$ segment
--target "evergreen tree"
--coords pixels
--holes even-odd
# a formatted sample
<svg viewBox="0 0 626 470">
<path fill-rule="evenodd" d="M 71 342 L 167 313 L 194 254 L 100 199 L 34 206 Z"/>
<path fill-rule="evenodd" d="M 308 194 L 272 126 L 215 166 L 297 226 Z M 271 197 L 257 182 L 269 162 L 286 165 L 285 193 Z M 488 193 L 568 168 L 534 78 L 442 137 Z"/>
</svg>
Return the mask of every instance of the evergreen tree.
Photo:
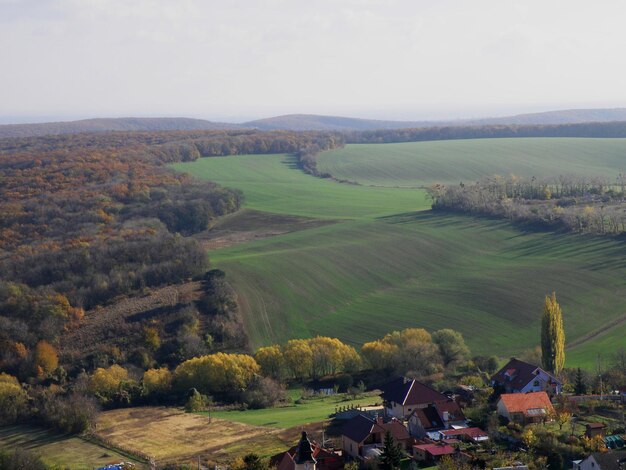
<svg viewBox="0 0 626 470">
<path fill-rule="evenodd" d="M 580 370 L 580 366 L 577 370 L 575 378 L 575 384 L 574 386 L 576 395 L 583 395 L 586 393 L 586 389 L 587 389 L 581 369 Z"/>
<path fill-rule="evenodd" d="M 382 452 L 380 458 L 380 468 L 383 470 L 391 470 L 399 468 L 403 453 L 400 444 L 395 444 L 395 443 L 391 434 L 388 430 L 385 435 Z"/>
<path fill-rule="evenodd" d="M 550 296 L 546 296 L 542 318 L 541 342 L 542 356 L 542 361 L 545 369 L 557 375 L 562 369 L 565 362 L 565 335 L 563 327 L 562 313 L 554 292 Z"/>
</svg>

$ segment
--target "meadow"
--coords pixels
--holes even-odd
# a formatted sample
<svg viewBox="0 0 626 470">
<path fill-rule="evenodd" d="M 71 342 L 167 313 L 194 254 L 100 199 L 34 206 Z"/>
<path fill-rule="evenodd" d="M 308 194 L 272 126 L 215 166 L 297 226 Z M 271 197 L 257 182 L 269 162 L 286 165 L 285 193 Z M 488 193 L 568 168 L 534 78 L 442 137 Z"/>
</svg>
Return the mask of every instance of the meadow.
<svg viewBox="0 0 626 470">
<path fill-rule="evenodd" d="M 381 400 L 378 395 L 373 395 L 351 399 L 343 394 L 312 398 L 286 406 L 274 408 L 234 411 L 222 411 L 212 412 L 210 416 L 230 421 L 243 423 L 255 426 L 266 426 L 284 429 L 300 426 L 304 424 L 317 423 L 327 420 L 330 416 L 336 412 L 338 407 L 365 406 L 374 405 Z"/>
<path fill-rule="evenodd" d="M 626 172 L 626 139 L 616 138 L 501 138 L 418 142 L 383 144 L 352 144 L 336 150 L 323 153 L 318 157 L 318 171 L 331 173 L 336 178 L 357 182 L 364 185 L 399 187 L 408 187 L 428 185 L 433 183 L 456 184 L 460 182 L 471 183 L 487 176 L 498 175 L 506 176 L 513 174 L 520 177 L 550 177 L 565 175 L 615 178 L 621 172 Z"/>
<path fill-rule="evenodd" d="M 282 154 L 201 159 L 175 168 L 244 191 L 246 209 L 334 220 L 334 224 L 315 226 L 210 251 L 213 266 L 224 270 L 237 293 L 246 329 L 254 347 L 319 334 L 337 337 L 356 346 L 399 328 L 422 327 L 432 330 L 451 327 L 461 331 L 475 354 L 496 354 L 504 358 L 535 346 L 539 343 L 539 321 L 544 295 L 555 290 L 565 313 L 566 334 L 573 347 L 567 353 L 568 365 L 594 366 L 597 353 L 611 354 L 622 346 L 626 328 L 626 310 L 624 304 L 626 266 L 623 241 L 528 230 L 500 221 L 431 213 L 423 191 L 415 188 L 385 188 L 344 184 L 308 176 L 293 166 L 291 158 Z M 558 153 L 564 146 L 587 148 L 593 143 L 567 142 L 563 139 L 503 139 L 478 142 L 484 150 L 489 142 L 498 147 L 511 140 L 521 154 L 524 140 L 532 153 L 554 141 Z M 383 159 L 387 144 L 375 146 Z M 259 230 L 263 229 L 263 216 L 254 218 Z M 454 141 L 454 145 L 475 145 L 475 141 Z"/>
<path fill-rule="evenodd" d="M 138 470 L 148 468 L 148 466 L 128 456 L 80 437 L 64 435 L 44 428 L 25 425 L 14 425 L 0 428 L 0 448 L 8 449 L 19 448 L 28 450 L 40 456 L 47 465 L 53 466 L 57 465 L 65 469 L 78 470 L 90 470 L 113 463 L 128 462 L 133 462 Z"/>
</svg>

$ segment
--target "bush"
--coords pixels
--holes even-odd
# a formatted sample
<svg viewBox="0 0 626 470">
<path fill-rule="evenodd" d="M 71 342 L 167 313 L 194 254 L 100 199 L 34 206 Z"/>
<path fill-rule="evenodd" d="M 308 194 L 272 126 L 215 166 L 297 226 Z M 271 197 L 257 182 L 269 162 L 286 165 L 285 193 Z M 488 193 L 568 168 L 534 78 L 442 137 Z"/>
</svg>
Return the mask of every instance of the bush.
<svg viewBox="0 0 626 470">
<path fill-rule="evenodd" d="M 286 399 L 286 394 L 285 387 L 275 380 L 265 377 L 258 377 L 242 395 L 242 401 L 248 404 L 249 408 L 266 408 L 274 406 L 277 403 Z"/>
</svg>

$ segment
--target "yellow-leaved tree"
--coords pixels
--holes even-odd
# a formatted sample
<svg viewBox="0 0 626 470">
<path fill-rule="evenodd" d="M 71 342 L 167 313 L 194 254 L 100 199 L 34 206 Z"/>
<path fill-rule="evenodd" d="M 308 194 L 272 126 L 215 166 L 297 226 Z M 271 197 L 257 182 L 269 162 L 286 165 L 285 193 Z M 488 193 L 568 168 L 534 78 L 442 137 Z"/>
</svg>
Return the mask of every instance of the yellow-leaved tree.
<svg viewBox="0 0 626 470">
<path fill-rule="evenodd" d="M 563 369 L 565 362 L 565 335 L 563 325 L 562 312 L 560 306 L 557 301 L 555 292 L 550 296 L 546 296 L 545 299 L 542 320 L 541 339 L 542 361 L 544 368 L 550 372 L 557 374 Z"/>
</svg>

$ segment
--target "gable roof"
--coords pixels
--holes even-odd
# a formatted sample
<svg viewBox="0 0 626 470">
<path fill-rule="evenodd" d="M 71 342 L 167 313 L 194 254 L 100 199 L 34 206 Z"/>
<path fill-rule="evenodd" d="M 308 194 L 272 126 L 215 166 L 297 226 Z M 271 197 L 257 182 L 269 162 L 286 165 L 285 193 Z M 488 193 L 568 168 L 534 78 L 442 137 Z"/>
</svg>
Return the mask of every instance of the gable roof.
<svg viewBox="0 0 626 470">
<path fill-rule="evenodd" d="M 624 463 L 626 463 L 626 451 L 612 451 L 610 452 L 601 453 L 599 452 L 593 453 L 587 458 L 593 457 L 600 467 L 599 470 L 618 470 L 622 468 Z M 622 464 L 620 467 L 620 463 Z"/>
<path fill-rule="evenodd" d="M 537 392 L 502 394 L 499 398 L 509 413 L 522 413 L 526 416 L 534 416 L 543 415 L 554 410 L 549 398 L 545 391 L 541 391 Z"/>
<path fill-rule="evenodd" d="M 435 444 L 430 444 L 416 445 L 412 447 L 426 452 L 434 456 L 448 455 L 456 452 L 455 448 L 447 444 L 443 443 L 439 443 Z"/>
<path fill-rule="evenodd" d="M 538 369 L 545 373 L 554 383 L 561 383 L 554 376 L 538 366 L 525 362 L 515 358 L 511 358 L 509 362 L 491 377 L 492 382 L 495 382 L 501 384 L 509 384 L 513 389 L 520 390 L 524 388 L 527 384 L 533 380 L 537 374 L 535 373 Z"/>
<path fill-rule="evenodd" d="M 413 411 L 412 415 L 416 417 L 419 421 L 423 429 L 427 431 L 430 430 L 434 430 L 445 427 L 443 421 L 436 409 L 432 406 L 429 406 L 425 408 L 419 408 Z"/>
<path fill-rule="evenodd" d="M 404 425 L 398 421 L 394 419 L 387 423 L 383 423 L 380 421 L 375 421 L 368 417 L 361 415 L 357 415 L 344 424 L 341 430 L 341 434 L 358 443 L 362 442 L 371 434 L 381 433 L 383 434 L 389 431 L 396 442 L 405 440 L 410 438 L 408 431 Z"/>
<path fill-rule="evenodd" d="M 365 416 L 359 414 L 346 422 L 341 430 L 341 434 L 358 443 L 360 443 L 366 439 L 370 434 L 375 424 L 375 421 Z"/>
<path fill-rule="evenodd" d="M 470 428 L 452 429 L 441 431 L 440 432 L 441 435 L 448 440 L 448 438 L 456 436 L 466 436 L 471 439 L 475 440 L 488 438 L 488 434 L 480 428 L 476 427 L 472 427 Z"/>
<path fill-rule="evenodd" d="M 440 401 L 447 401 L 448 397 L 438 392 L 430 387 L 415 380 L 407 380 L 403 377 L 400 377 L 382 387 L 383 392 L 382 396 L 385 401 L 398 403 L 402 405 L 419 405 L 428 404 Z"/>
</svg>

